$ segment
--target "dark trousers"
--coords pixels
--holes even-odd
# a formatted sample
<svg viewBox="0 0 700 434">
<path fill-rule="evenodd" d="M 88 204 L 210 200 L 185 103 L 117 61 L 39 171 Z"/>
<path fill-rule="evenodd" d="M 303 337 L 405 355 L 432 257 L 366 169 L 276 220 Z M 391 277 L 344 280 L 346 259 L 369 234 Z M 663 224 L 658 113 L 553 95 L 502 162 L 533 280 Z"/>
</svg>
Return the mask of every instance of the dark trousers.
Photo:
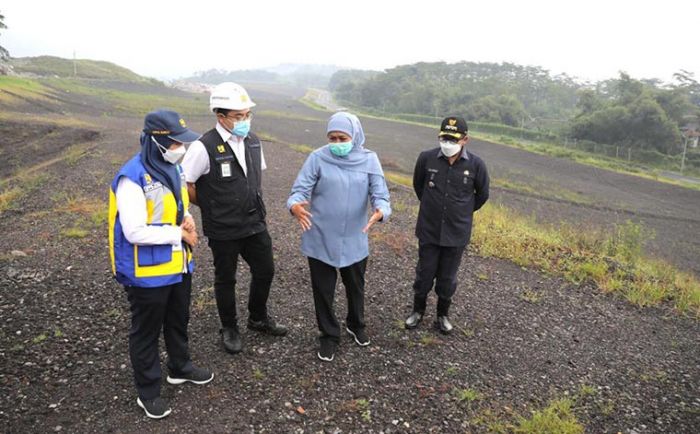
<svg viewBox="0 0 700 434">
<path fill-rule="evenodd" d="M 329 339 L 339 343 L 340 335 L 340 327 L 334 312 L 334 300 L 338 269 L 319 260 L 308 257 L 315 308 L 318 327 L 321 333 L 320 339 Z M 365 274 L 367 258 L 356 263 L 339 269 L 343 284 L 346 291 L 348 311 L 346 321 L 346 326 L 352 330 L 359 330 L 364 328 L 364 298 Z"/>
<path fill-rule="evenodd" d="M 183 274 L 182 282 L 171 285 L 153 288 L 125 287 L 131 311 L 131 327 L 129 335 L 129 350 L 136 388 L 139 396 L 144 401 L 160 396 L 161 371 L 158 342 L 162 327 L 168 358 L 167 366 L 172 375 L 182 375 L 191 372 L 193 368 L 188 349 L 188 328 L 191 293 L 191 274 Z"/>
<path fill-rule="evenodd" d="M 217 305 L 222 327 L 233 327 L 237 325 L 237 315 L 235 291 L 238 258 L 240 254 L 249 266 L 251 271 L 251 279 L 248 304 L 249 318 L 255 321 L 265 320 L 267 316 L 267 310 L 266 306 L 274 273 L 274 267 L 271 238 L 267 230 L 243 239 L 231 240 L 217 240 L 209 239 L 209 246 L 212 251 L 215 270 L 215 279 L 214 288 Z"/>
<path fill-rule="evenodd" d="M 420 242 L 418 263 L 416 267 L 416 276 L 413 287 L 414 291 L 414 305 L 413 310 L 421 313 L 425 313 L 427 296 L 435 283 L 435 291 L 438 297 L 437 312 L 438 317 L 448 315 L 451 300 L 456 290 L 458 269 L 466 246 L 448 247 Z"/>
</svg>

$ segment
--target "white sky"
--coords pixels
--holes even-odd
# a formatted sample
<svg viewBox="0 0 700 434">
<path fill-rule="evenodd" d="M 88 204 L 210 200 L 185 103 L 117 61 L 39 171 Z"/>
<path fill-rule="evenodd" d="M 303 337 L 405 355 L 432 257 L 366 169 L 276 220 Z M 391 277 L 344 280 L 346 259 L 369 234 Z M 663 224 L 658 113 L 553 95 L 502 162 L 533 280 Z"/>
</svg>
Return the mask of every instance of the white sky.
<svg viewBox="0 0 700 434">
<path fill-rule="evenodd" d="M 212 68 L 233 70 L 272 66 L 282 63 L 333 64 L 352 68 L 381 69 L 421 61 L 454 61 L 505 62 L 541 66 L 555 73 L 565 72 L 580 79 L 597 80 L 614 77 L 622 69 L 636 78 L 658 78 L 670 82 L 673 73 L 681 69 L 694 72 L 700 80 L 700 55 L 698 49 L 700 2 L 691 0 L 641 1 L 616 0 L 560 1 L 533 0 L 523 1 L 492 0 L 488 1 L 308 0 L 266 1 L 262 0 L 212 1 L 205 0 L 175 1 L 126 0 L 112 1 L 46 0 L 42 1 L 2 0 L 0 11 L 8 28 L 0 33 L 0 43 L 15 57 L 50 55 L 71 58 L 75 49 L 77 57 L 111 61 L 145 75 L 160 78 L 175 78 Z"/>
</svg>

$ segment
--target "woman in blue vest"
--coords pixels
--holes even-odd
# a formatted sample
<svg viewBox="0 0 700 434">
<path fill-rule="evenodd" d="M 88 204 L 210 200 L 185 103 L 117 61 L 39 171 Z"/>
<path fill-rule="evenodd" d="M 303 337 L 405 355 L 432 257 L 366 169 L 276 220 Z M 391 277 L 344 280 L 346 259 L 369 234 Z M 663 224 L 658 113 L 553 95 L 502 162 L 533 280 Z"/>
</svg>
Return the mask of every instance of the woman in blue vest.
<svg viewBox="0 0 700 434">
<path fill-rule="evenodd" d="M 188 328 L 191 287 L 191 275 L 194 269 L 191 250 L 198 240 L 193 218 L 188 211 L 189 201 L 185 182 L 179 163 L 186 151 L 183 143 L 190 143 L 200 136 L 188 129 L 183 119 L 173 111 L 159 110 L 147 114 L 141 140 L 141 150 L 119 170 L 111 185 L 109 211 L 109 235 L 112 269 L 115 279 L 125 287 L 131 310 L 131 326 L 129 336 L 129 351 L 138 396 L 137 403 L 150 418 L 158 419 L 167 416 L 172 411 L 160 395 L 161 373 L 158 342 L 162 327 L 168 358 L 168 383 L 173 384 L 191 383 L 206 384 L 214 378 L 211 371 L 193 366 L 188 349 Z"/>
<path fill-rule="evenodd" d="M 333 311 L 334 295 L 338 271 L 345 287 L 348 307 L 346 330 L 359 346 L 367 346 L 371 342 L 365 331 L 364 314 L 364 278 L 368 254 L 368 232 L 371 226 L 378 221 L 385 221 L 391 213 L 389 194 L 378 157 L 374 152 L 364 149 L 365 138 L 359 119 L 350 113 L 339 112 L 330 117 L 327 128 L 328 144 L 311 153 L 304 164 L 292 188 L 287 207 L 297 219 L 302 228 L 302 253 L 308 257 L 317 321 L 321 335 L 318 356 L 321 360 L 329 362 L 333 360 L 340 337 L 340 327 Z M 369 217 L 369 206 L 373 212 Z M 305 208 L 310 203 L 310 211 Z"/>
</svg>

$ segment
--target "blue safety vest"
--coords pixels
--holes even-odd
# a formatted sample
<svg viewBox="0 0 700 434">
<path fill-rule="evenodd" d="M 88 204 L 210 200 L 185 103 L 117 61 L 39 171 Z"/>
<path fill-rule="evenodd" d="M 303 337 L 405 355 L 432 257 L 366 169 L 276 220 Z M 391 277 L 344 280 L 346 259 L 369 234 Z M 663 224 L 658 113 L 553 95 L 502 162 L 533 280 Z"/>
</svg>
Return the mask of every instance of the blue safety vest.
<svg viewBox="0 0 700 434">
<path fill-rule="evenodd" d="M 185 260 L 190 274 L 195 270 L 190 247 L 183 243 L 181 249 L 169 244 L 165 245 L 134 245 L 127 240 L 122 230 L 116 203 L 116 192 L 119 180 L 124 176 L 141 186 L 146 197 L 148 225 L 177 225 L 177 204 L 175 196 L 169 188 L 153 178 L 146 170 L 141 161 L 139 153 L 121 168 L 111 184 L 109 204 L 109 237 L 112 272 L 118 282 L 126 286 L 145 287 L 159 287 L 181 282 Z M 182 190 L 181 195 L 184 209 L 188 208 L 189 202 L 185 179 L 181 169 L 177 166 L 182 182 Z"/>
</svg>

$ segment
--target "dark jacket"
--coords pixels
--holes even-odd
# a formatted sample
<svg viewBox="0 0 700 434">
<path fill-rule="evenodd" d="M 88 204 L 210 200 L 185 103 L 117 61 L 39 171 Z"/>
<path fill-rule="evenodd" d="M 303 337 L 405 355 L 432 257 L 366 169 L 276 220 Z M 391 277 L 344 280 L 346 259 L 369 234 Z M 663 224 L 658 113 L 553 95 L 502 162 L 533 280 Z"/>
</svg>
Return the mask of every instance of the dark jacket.
<svg viewBox="0 0 700 434">
<path fill-rule="evenodd" d="M 486 166 L 480 158 L 464 148 L 459 158 L 451 166 L 439 147 L 422 152 L 419 156 L 414 170 L 413 183 L 414 190 L 420 201 L 420 207 L 415 234 L 421 242 L 445 246 L 464 246 L 470 242 L 473 212 L 478 210 L 489 198 L 489 178 Z"/>
<path fill-rule="evenodd" d="M 265 207 L 263 202 L 261 184 L 261 150 L 259 138 L 251 133 L 244 140 L 247 171 L 246 175 L 231 149 L 224 141 L 216 129 L 211 129 L 200 138 L 209 156 L 210 162 L 210 172 L 202 176 L 195 183 L 198 201 L 201 210 L 204 235 L 211 239 L 220 240 L 231 240 L 244 238 L 266 230 L 265 217 Z"/>
</svg>

